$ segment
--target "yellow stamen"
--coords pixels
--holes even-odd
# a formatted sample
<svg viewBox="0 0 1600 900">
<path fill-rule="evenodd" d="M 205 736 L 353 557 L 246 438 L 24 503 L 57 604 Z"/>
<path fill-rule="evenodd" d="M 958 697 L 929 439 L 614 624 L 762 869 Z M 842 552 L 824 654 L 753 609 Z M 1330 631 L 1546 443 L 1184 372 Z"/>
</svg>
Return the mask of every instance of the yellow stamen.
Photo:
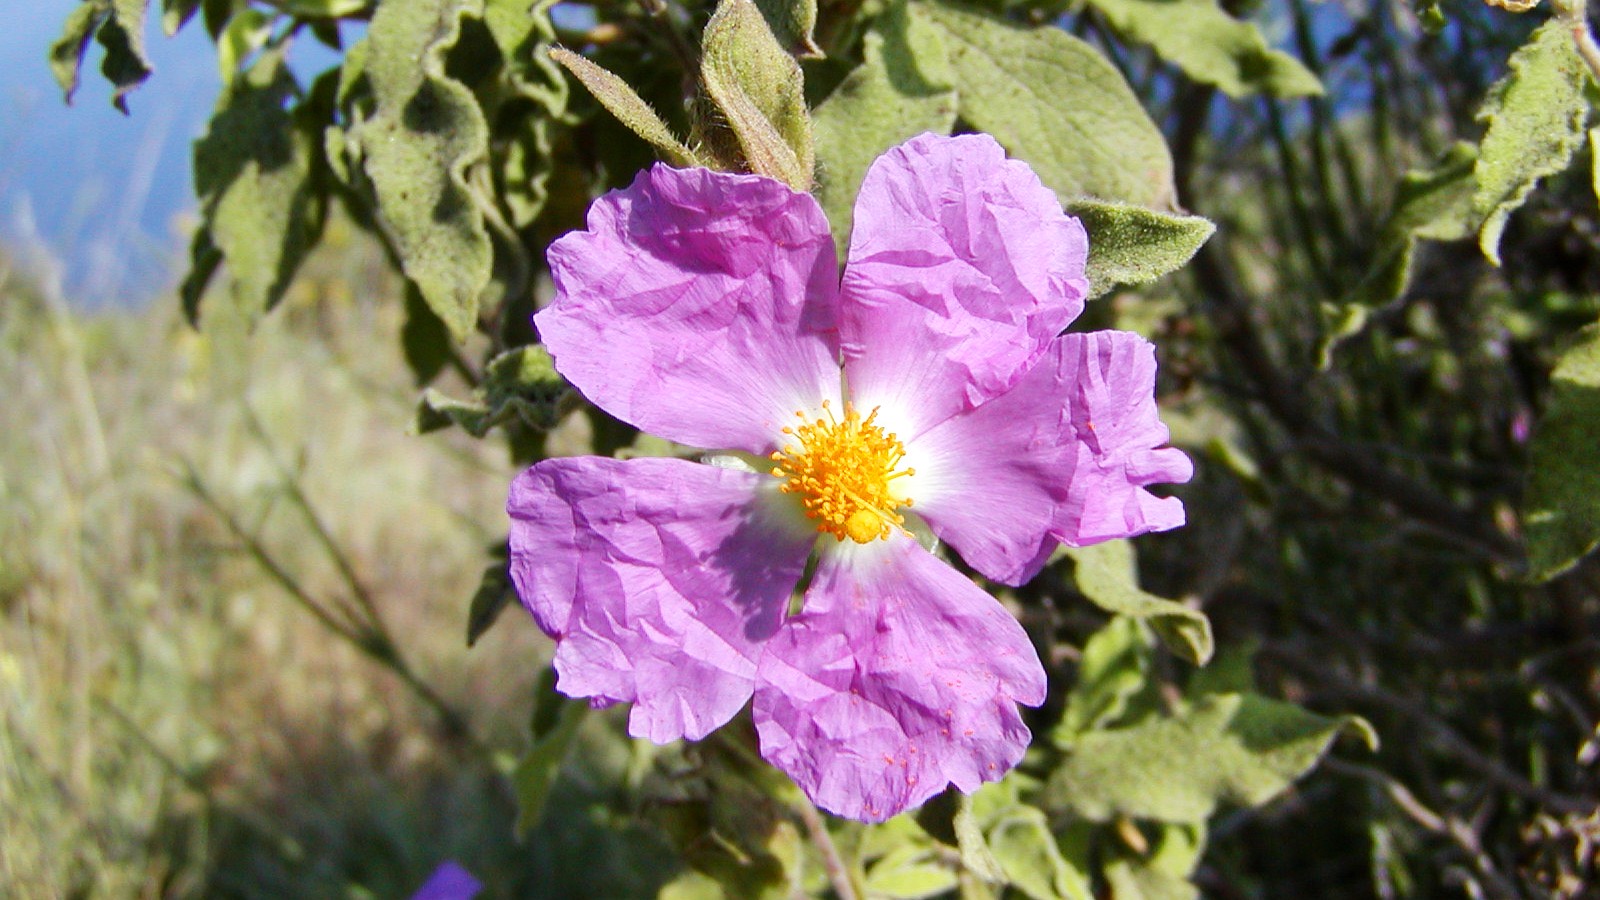
<svg viewBox="0 0 1600 900">
<path fill-rule="evenodd" d="M 888 537 L 905 519 L 896 509 L 910 506 L 912 501 L 895 493 L 890 485 L 895 479 L 915 474 L 910 468 L 896 470 L 905 453 L 901 442 L 876 423 L 876 407 L 865 419 L 847 402 L 843 421 L 838 420 L 825 400 L 822 407 L 826 416 L 808 421 L 803 411 L 796 413 L 801 425 L 782 429 L 795 440 L 770 456 L 776 464 L 770 474 L 786 480 L 779 490 L 800 496 L 807 517 L 818 522 L 818 531 L 831 534 L 841 542 L 847 537 L 861 544 Z"/>
</svg>

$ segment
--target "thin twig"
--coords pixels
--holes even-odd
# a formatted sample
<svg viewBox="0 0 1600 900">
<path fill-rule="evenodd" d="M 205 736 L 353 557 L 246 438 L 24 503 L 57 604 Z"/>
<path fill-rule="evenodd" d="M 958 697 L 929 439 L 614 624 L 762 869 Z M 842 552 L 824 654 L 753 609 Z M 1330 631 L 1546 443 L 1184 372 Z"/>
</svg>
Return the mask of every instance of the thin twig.
<svg viewBox="0 0 1600 900">
<path fill-rule="evenodd" d="M 1563 794 L 1536 784 L 1480 750 L 1456 732 L 1455 728 L 1418 701 L 1392 693 L 1378 686 L 1357 683 L 1347 679 L 1329 667 L 1317 664 L 1278 644 L 1267 644 L 1260 649 L 1262 653 L 1315 680 L 1316 690 L 1345 699 L 1367 702 L 1425 726 L 1435 739 L 1437 748 L 1506 791 L 1559 812 L 1589 814 L 1597 809 L 1596 801 Z"/>
<path fill-rule="evenodd" d="M 1572 34 L 1577 51 L 1597 81 L 1600 81 L 1600 48 L 1589 26 L 1586 10 L 1586 0 L 1555 0 L 1554 7 L 1556 15 L 1568 25 Z"/>
<path fill-rule="evenodd" d="M 849 869 L 842 859 L 821 815 L 812 803 L 806 800 L 794 805 L 814 845 L 818 851 L 831 884 L 839 900 L 858 900 L 862 896 Z"/>
</svg>

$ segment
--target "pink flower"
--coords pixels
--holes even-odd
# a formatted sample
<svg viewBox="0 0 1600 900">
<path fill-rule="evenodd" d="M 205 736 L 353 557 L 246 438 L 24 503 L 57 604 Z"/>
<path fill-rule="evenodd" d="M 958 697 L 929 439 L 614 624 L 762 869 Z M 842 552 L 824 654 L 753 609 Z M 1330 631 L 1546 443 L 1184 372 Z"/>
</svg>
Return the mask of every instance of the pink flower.
<svg viewBox="0 0 1600 900">
<path fill-rule="evenodd" d="M 878 158 L 864 181 L 842 284 L 827 223 L 815 199 L 764 177 L 658 166 L 592 205 L 586 231 L 565 235 L 548 252 L 558 296 L 534 320 L 561 373 L 599 407 L 649 433 L 716 452 L 707 465 L 672 459 L 567 458 L 538 462 L 511 486 L 511 569 L 520 597 L 555 640 L 559 690 L 601 704 L 631 702 L 629 733 L 658 742 L 701 738 L 727 721 L 750 699 L 763 754 L 827 811 L 880 822 L 953 785 L 969 792 L 1016 765 L 1031 738 L 1016 706 L 1044 701 L 1046 676 L 1026 633 L 996 600 L 922 546 L 910 531 L 924 526 L 990 579 L 1017 585 L 1034 576 L 1058 544 L 1079 545 L 1182 525 L 1182 504 L 1146 493 L 1147 484 L 1186 481 L 1193 470 L 1156 416 L 1153 347 L 1133 333 L 1058 334 L 1083 309 L 1086 234 L 1031 171 L 986 136 L 920 136 Z M 818 561 L 799 613 L 790 614 L 790 597 L 814 551 Z"/>
</svg>

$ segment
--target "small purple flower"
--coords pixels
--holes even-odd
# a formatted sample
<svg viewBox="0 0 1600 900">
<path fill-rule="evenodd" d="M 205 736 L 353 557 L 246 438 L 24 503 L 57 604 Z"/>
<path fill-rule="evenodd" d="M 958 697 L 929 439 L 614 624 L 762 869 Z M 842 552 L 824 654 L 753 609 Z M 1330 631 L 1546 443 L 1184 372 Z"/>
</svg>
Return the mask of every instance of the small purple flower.
<svg viewBox="0 0 1600 900">
<path fill-rule="evenodd" d="M 556 645 L 559 690 L 601 704 L 631 702 L 629 733 L 658 742 L 705 737 L 750 701 L 764 757 L 791 776 L 818 806 L 858 820 L 882 821 L 953 785 L 968 792 L 1015 766 L 1031 738 L 1016 706 L 1043 702 L 1046 676 L 1026 633 L 997 601 L 923 547 L 912 532 L 931 531 L 986 577 L 1015 586 L 1035 576 L 1053 550 L 1181 526 L 1181 502 L 1149 495 L 1145 486 L 1190 478 L 1188 457 L 1169 447 L 1154 402 L 1153 346 L 1132 333 L 1059 334 L 1084 306 L 1087 236 L 1032 171 L 986 136 L 921 136 L 879 157 L 864 179 L 842 283 L 827 223 L 815 199 L 765 177 L 657 166 L 592 205 L 587 230 L 562 237 L 548 252 L 558 296 L 534 321 L 559 370 L 596 405 L 649 433 L 716 452 L 706 460 L 575 458 L 542 461 L 518 476 L 510 490 L 511 571 L 521 598 Z M 814 551 L 818 561 L 799 613 L 790 613 L 791 595 Z"/>
<path fill-rule="evenodd" d="M 409 900 L 473 900 L 482 890 L 482 884 L 469 872 L 453 860 L 447 860 L 439 866 L 425 883 Z"/>
</svg>

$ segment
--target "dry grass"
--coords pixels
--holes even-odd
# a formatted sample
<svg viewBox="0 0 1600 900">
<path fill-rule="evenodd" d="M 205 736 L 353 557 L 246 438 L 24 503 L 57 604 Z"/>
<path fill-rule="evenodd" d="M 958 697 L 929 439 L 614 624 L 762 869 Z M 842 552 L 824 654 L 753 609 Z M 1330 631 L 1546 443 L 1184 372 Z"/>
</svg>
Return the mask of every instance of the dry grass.
<svg viewBox="0 0 1600 900">
<path fill-rule="evenodd" d="M 245 341 L 192 333 L 169 307 L 90 318 L 69 314 L 58 296 L 0 265 L 0 385 L 5 385 L 6 424 L 0 428 L 0 882 L 18 897 L 134 896 L 401 896 L 446 855 L 461 859 L 511 893 L 531 892 L 565 863 L 518 849 L 506 834 L 514 811 L 492 764 L 442 734 L 437 716 L 403 682 L 324 629 L 275 582 L 183 481 L 189 469 L 318 603 L 346 603 L 352 588 L 285 485 L 296 484 L 339 547 L 414 671 L 467 718 L 484 743 L 515 753 L 546 642 L 515 610 L 470 653 L 463 645 L 465 610 L 489 543 L 503 535 L 503 491 L 512 469 L 495 443 L 408 435 L 411 396 L 396 342 L 398 304 L 376 302 L 394 286 L 369 255 L 335 244 L 282 308 Z"/>
</svg>

